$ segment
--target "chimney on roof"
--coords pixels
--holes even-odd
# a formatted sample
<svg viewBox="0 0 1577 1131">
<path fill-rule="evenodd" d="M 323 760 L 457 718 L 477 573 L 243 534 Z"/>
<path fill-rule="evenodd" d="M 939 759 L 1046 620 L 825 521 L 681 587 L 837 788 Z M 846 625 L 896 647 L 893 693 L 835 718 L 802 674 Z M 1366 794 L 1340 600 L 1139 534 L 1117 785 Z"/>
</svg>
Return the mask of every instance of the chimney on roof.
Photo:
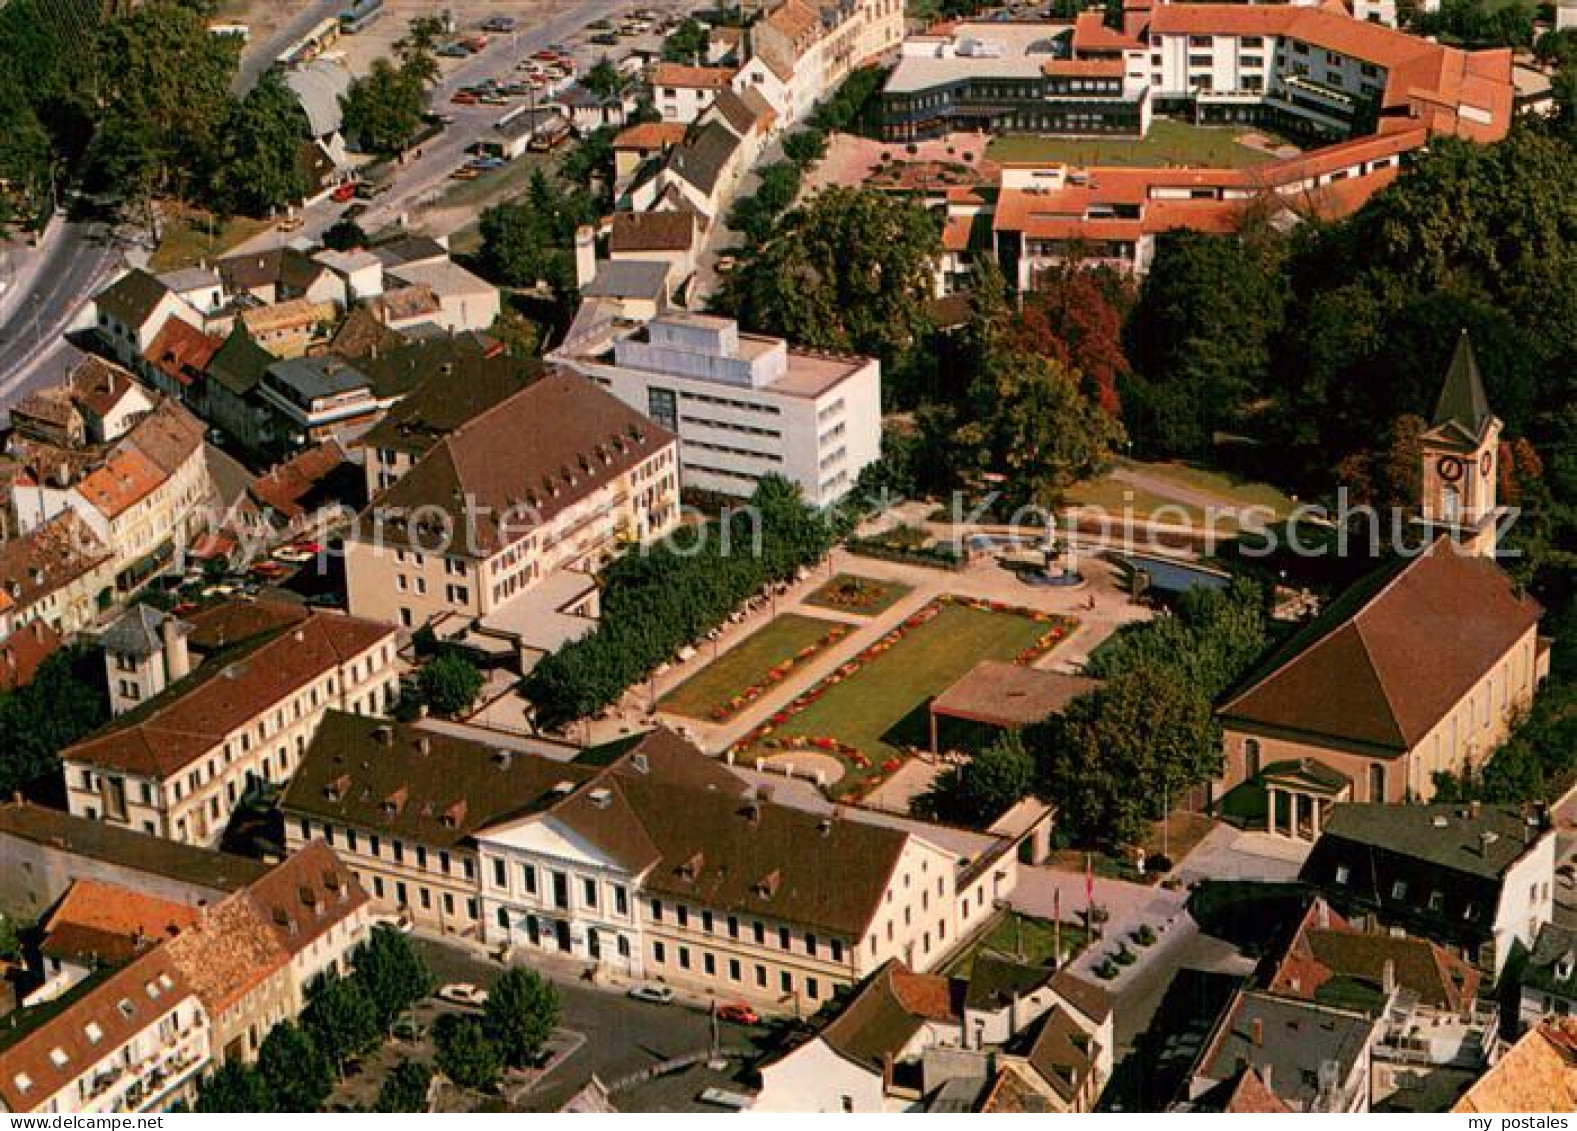
<svg viewBox="0 0 1577 1131">
<path fill-rule="evenodd" d="M 1469 818 L 1477 821 L 1481 815 L 1481 803 L 1477 800 L 1472 800 L 1469 805 Z"/>
<path fill-rule="evenodd" d="M 1387 997 L 1394 993 L 1397 987 L 1395 964 L 1394 960 L 1386 957 L 1382 969 L 1382 990 Z"/>
<path fill-rule="evenodd" d="M 823 817 L 818 821 L 817 828 L 819 834 L 824 837 L 830 836 L 833 825 L 833 820 L 829 817 Z"/>
<path fill-rule="evenodd" d="M 1272 1090 L 1272 1082 L 1273 1064 L 1268 1062 L 1259 1067 L 1258 1072 L 1267 1090 Z"/>
<path fill-rule="evenodd" d="M 595 231 L 589 224 L 578 227 L 574 235 L 576 280 L 577 286 L 583 288 L 589 285 L 595 277 L 597 271 L 595 245 Z"/>
<path fill-rule="evenodd" d="M 424 735 L 418 738 L 415 744 L 415 748 L 417 753 L 424 756 L 430 753 L 431 747 L 430 738 Z"/>
<path fill-rule="evenodd" d="M 164 620 L 161 626 L 161 632 L 164 648 L 164 659 L 168 682 L 172 684 L 180 680 L 190 673 L 191 664 L 184 624 L 171 617 Z"/>
<path fill-rule="evenodd" d="M 1330 927 L 1330 906 L 1323 898 L 1316 897 L 1316 919 L 1318 928 L 1327 931 Z"/>
<path fill-rule="evenodd" d="M 1263 1023 L 1261 1019 L 1256 1017 L 1251 1022 L 1251 1041 L 1255 1047 L 1261 1047 L 1263 1044 Z"/>
</svg>

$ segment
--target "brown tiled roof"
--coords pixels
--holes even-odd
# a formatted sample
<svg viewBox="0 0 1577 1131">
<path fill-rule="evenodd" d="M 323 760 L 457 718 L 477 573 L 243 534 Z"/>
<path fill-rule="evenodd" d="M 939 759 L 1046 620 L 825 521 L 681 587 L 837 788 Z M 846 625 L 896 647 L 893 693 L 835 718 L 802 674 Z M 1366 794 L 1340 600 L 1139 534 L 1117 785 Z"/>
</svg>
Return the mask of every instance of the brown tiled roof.
<svg viewBox="0 0 1577 1131">
<path fill-rule="evenodd" d="M 247 895 L 263 913 L 267 922 L 276 930 L 287 953 L 292 957 L 305 951 L 332 928 L 348 919 L 370 901 L 354 873 L 327 845 L 317 842 L 302 848 L 249 887 Z"/>
<path fill-rule="evenodd" d="M 205 910 L 194 924 L 164 945 L 173 965 L 180 970 L 212 1017 L 216 1017 L 278 971 L 288 960 L 288 954 L 278 935 L 246 893 L 238 893 Z"/>
<path fill-rule="evenodd" d="M 9 409 L 14 423 L 19 418 L 34 420 L 60 428 L 68 426 L 77 414 L 76 407 L 63 389 L 51 388 L 31 392 Z"/>
<path fill-rule="evenodd" d="M 427 453 L 445 436 L 520 391 L 541 374 L 541 363 L 535 360 L 518 360 L 502 355 L 465 354 L 419 370 L 423 375 L 411 391 L 392 406 L 382 419 L 360 439 L 364 449 L 389 448 L 419 457 Z M 384 367 L 370 362 L 377 376 Z M 411 350 L 414 362 L 419 351 Z M 391 366 L 398 364 L 395 358 L 389 359 Z"/>
<path fill-rule="evenodd" d="M 819 1033 L 819 1038 L 836 1053 L 863 1069 L 880 1072 L 886 1056 L 896 1056 L 925 1022 L 960 1023 L 962 1016 L 961 989 L 938 975 L 915 974 L 896 958 L 880 966 L 856 991 L 843 1008 Z"/>
<path fill-rule="evenodd" d="M 183 618 L 190 627 L 188 643 L 191 648 L 206 653 L 243 643 L 306 620 L 311 613 L 305 606 L 285 602 L 260 600 L 256 601 L 229 601 L 194 612 Z"/>
<path fill-rule="evenodd" d="M 179 317 L 170 316 L 152 341 L 145 355 L 152 365 L 182 386 L 191 385 L 205 371 L 209 362 L 222 344 L 224 340 L 206 334 Z"/>
<path fill-rule="evenodd" d="M 234 891 L 258 879 L 264 872 L 263 866 L 251 859 L 183 844 L 24 801 L 0 802 L 0 834 L 90 859 L 113 863 L 121 867 L 220 892 Z"/>
<path fill-rule="evenodd" d="M 1055 974 L 1050 983 L 1050 987 L 1064 1003 L 1096 1025 L 1104 1023 L 1114 1010 L 1115 1000 L 1111 993 L 1075 975 L 1067 968 Z"/>
<path fill-rule="evenodd" d="M 1454 1113 L 1525 1113 L 1570 1112 L 1577 1110 L 1577 1019 L 1550 1017 L 1540 1022 L 1526 1034 L 1460 1098 L 1452 1109 Z"/>
<path fill-rule="evenodd" d="M 404 321 L 420 316 L 437 313 L 440 309 L 439 303 L 431 288 L 424 286 L 404 286 L 386 291 L 372 302 L 368 309 L 375 309 L 384 319 Z"/>
<path fill-rule="evenodd" d="M 654 88 L 665 87 L 675 87 L 720 90 L 727 88 L 735 72 L 729 68 L 721 68 L 690 66 L 673 63 L 661 63 L 654 70 L 650 82 Z"/>
<path fill-rule="evenodd" d="M 335 307 L 330 302 L 316 302 L 303 298 L 295 298 L 267 306 L 243 311 L 240 316 L 241 322 L 252 335 L 331 323 L 336 317 Z"/>
<path fill-rule="evenodd" d="M 256 502 L 273 510 L 288 520 L 294 520 L 306 512 L 301 502 L 324 480 L 347 463 L 349 457 L 337 441 L 332 440 L 307 449 L 252 481 L 247 490 Z"/>
<path fill-rule="evenodd" d="M 436 507 L 448 514 L 457 544 L 485 556 L 530 533 L 529 515 L 544 522 L 675 442 L 673 436 L 582 377 L 561 373 L 547 376 L 477 416 L 445 437 L 408 472 L 372 503 L 390 516 L 409 515 L 421 508 Z M 383 532 L 387 541 L 420 538 L 420 532 L 386 519 Z"/>
<path fill-rule="evenodd" d="M 358 359 L 374 356 L 406 344 L 408 340 L 405 335 L 379 321 L 368 308 L 358 306 L 350 314 L 336 332 L 329 344 L 330 352 L 343 357 Z"/>
<path fill-rule="evenodd" d="M 72 371 L 68 379 L 72 398 L 80 407 L 101 418 L 111 411 L 124 395 L 137 387 L 136 381 L 127 370 L 93 355 L 87 355 Z M 178 323 L 193 333 L 200 333 L 185 323 L 173 318 L 164 329 L 169 330 L 171 324 Z"/>
<path fill-rule="evenodd" d="M 821 26 L 817 11 L 802 0 L 786 0 L 767 16 L 765 23 L 799 48 L 807 37 L 818 31 Z"/>
<path fill-rule="evenodd" d="M 1095 1067 L 1095 1046 L 1087 1033 L 1064 1008 L 1054 1007 L 1041 1018 L 1038 1031 L 1028 1051 L 1027 1061 L 1047 1084 L 1065 1103 L 1073 1105 Z"/>
<path fill-rule="evenodd" d="M 109 728 L 64 750 L 62 758 L 138 775 L 164 777 L 177 773 L 221 744 L 225 737 L 297 690 L 395 633 L 392 627 L 339 614 L 315 610 L 297 625 L 246 645 L 239 657 L 227 650 L 209 658 L 189 676 L 112 724 Z"/>
<path fill-rule="evenodd" d="M 41 620 L 34 620 L 14 631 L 0 643 L 0 690 L 11 690 L 28 684 L 44 661 L 63 645 L 63 637 L 48 623 Z M 8 608 L 12 600 L 0 589 L 0 611 Z"/>
<path fill-rule="evenodd" d="M 621 130 L 614 138 L 612 144 L 615 150 L 632 150 L 644 152 L 667 149 L 683 141 L 687 131 L 687 124 L 675 122 L 644 122 Z"/>
<path fill-rule="evenodd" d="M 1044 1086 L 1030 1079 L 1027 1068 L 1010 1061 L 1003 1064 L 979 1108 L 980 1113 L 1001 1114 L 1041 1114 L 1053 1112 L 1057 1110 L 1043 1090 Z"/>
<path fill-rule="evenodd" d="M 52 1016 L 8 1045 L 0 1034 L 0 1105 L 12 1112 L 34 1111 L 107 1054 L 151 1026 L 193 991 L 162 946 L 85 990 Z M 97 1040 L 89 1032 L 89 1025 L 96 1026 Z M 30 1084 L 24 1091 L 18 1078 Z M 54 1063 L 57 1052 L 62 1063 Z"/>
<path fill-rule="evenodd" d="M 616 213 L 613 219 L 609 241 L 609 250 L 613 253 L 688 251 L 693 245 L 696 233 L 696 219 L 692 213 L 674 211 L 635 213 Z"/>
<path fill-rule="evenodd" d="M 1065 709 L 1072 700 L 1100 686 L 1098 680 L 1002 662 L 982 661 L 936 697 L 930 708 L 933 714 L 975 721 L 1003 727 L 1020 727 L 1039 722 Z"/>
<path fill-rule="evenodd" d="M 163 899 L 151 894 L 84 877 L 75 881 L 43 925 L 42 951 L 48 957 L 92 965 L 122 965 L 178 933 L 198 920 L 199 909 L 190 905 Z"/>
<path fill-rule="evenodd" d="M 1251 1066 L 1245 1066 L 1235 1074 L 1200 1096 L 1191 1106 L 1194 1111 L 1217 1111 L 1228 1114 L 1290 1114 L 1293 1110 L 1269 1089 L 1256 1069 Z"/>
<path fill-rule="evenodd" d="M 1444 537 L 1419 556 L 1387 566 L 1346 593 L 1249 676 L 1220 708 L 1220 716 L 1232 725 L 1255 725 L 1395 751 L 1412 749 L 1538 622 L 1542 610 L 1534 598 L 1521 594 L 1494 561 L 1460 552 Z"/>
<path fill-rule="evenodd" d="M 144 457 L 165 476 L 173 475 L 202 447 L 204 440 L 204 426 L 198 418 L 170 398 L 161 398 L 151 413 L 138 422 L 117 446 L 117 451 L 135 451 Z"/>
<path fill-rule="evenodd" d="M 392 835 L 430 847 L 443 848 L 465 841 L 486 825 L 540 811 L 562 800 L 561 782 L 573 790 L 592 778 L 597 770 L 529 754 L 500 752 L 476 741 L 443 733 L 332 711 L 327 714 L 294 774 L 280 805 L 286 812 Z"/>
<path fill-rule="evenodd" d="M 151 494 L 165 481 L 167 475 L 161 468 L 134 448 L 117 452 L 77 484 L 76 491 L 91 505 L 107 518 L 114 519 Z"/>
<path fill-rule="evenodd" d="M 220 276 L 227 291 L 232 294 L 251 291 L 273 285 L 304 291 L 327 269 L 304 253 L 291 248 L 280 248 L 233 256 L 217 261 L 214 265 Z"/>
<path fill-rule="evenodd" d="M 18 607 L 25 607 L 69 584 L 110 559 L 112 555 L 75 511 L 67 510 L 20 538 L 0 539 L 0 583 L 9 599 Z"/>
</svg>

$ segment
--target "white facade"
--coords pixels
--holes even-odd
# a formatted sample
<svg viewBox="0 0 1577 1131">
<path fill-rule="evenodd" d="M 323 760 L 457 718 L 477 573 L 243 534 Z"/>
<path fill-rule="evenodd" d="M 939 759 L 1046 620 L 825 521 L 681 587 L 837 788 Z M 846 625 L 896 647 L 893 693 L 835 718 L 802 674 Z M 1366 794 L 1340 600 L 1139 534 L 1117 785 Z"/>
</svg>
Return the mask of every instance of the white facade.
<svg viewBox="0 0 1577 1131">
<path fill-rule="evenodd" d="M 879 458 L 881 421 L 880 365 L 877 360 L 793 352 L 783 340 L 740 333 L 734 321 L 704 316 L 674 313 L 654 320 L 639 332 L 593 346 L 575 342 L 552 357 L 593 380 L 630 406 L 681 437 L 682 482 L 687 486 L 735 496 L 749 496 L 760 477 L 776 473 L 798 484 L 811 504 L 826 506 L 850 491 L 861 469 Z"/>
<path fill-rule="evenodd" d="M 1541 928 L 1553 919 L 1554 909 L 1553 895 L 1556 841 L 1556 833 L 1547 830 L 1531 848 L 1506 870 L 1502 880 L 1500 899 L 1492 928 L 1494 949 L 1492 970 L 1497 980 L 1517 946 L 1531 950 Z"/>
</svg>

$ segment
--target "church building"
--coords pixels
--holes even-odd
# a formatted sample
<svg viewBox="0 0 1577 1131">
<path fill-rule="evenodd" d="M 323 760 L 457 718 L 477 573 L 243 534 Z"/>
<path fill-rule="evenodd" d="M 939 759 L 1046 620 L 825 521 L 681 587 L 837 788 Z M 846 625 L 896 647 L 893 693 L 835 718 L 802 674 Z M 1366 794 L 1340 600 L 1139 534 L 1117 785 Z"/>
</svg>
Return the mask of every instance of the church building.
<svg viewBox="0 0 1577 1131">
<path fill-rule="evenodd" d="M 1471 347 L 1464 335 L 1453 357 L 1430 428 L 1422 438 L 1421 521 L 1436 535 L 1423 552 L 1388 563 L 1344 593 L 1251 671 L 1217 709 L 1225 744 L 1225 765 L 1216 796 L 1245 785 L 1266 791 L 1268 831 L 1305 840 L 1317 840 L 1326 811 L 1336 802 L 1428 801 L 1435 793 L 1434 775 L 1476 769 L 1503 740 L 1548 671 L 1548 642 L 1537 635 L 1541 608 L 1495 562 L 1497 447 L 1502 424 L 1489 410 Z"/>
</svg>

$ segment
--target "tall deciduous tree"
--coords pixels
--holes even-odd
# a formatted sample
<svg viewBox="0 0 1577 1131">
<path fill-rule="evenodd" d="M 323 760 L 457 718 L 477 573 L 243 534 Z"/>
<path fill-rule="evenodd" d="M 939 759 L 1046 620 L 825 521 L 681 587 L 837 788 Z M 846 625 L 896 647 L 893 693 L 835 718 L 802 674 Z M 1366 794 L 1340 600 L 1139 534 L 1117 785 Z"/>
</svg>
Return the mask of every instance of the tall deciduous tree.
<svg viewBox="0 0 1577 1131">
<path fill-rule="evenodd" d="M 224 127 L 214 183 L 219 201 L 225 208 L 257 216 L 290 206 L 308 196 L 311 186 L 298 157 L 309 127 L 294 93 L 274 74 L 269 74 L 232 110 Z"/>
<path fill-rule="evenodd" d="M 964 764 L 945 771 L 925 794 L 915 800 L 913 808 L 917 815 L 964 825 L 984 825 L 994 820 L 1018 801 L 1032 792 L 1035 782 L 1035 765 L 1018 734 L 1010 733 L 974 755 Z"/>
<path fill-rule="evenodd" d="M 404 1011 L 432 993 L 434 979 L 426 962 L 416 950 L 407 935 L 387 925 L 380 925 L 373 929 L 367 942 L 354 956 L 356 976 L 365 984 L 380 1026 L 387 1030 Z"/>
<path fill-rule="evenodd" d="M 1122 344 L 1122 325 L 1136 297 L 1131 283 L 1113 271 L 1072 264 L 1046 272 L 1036 279 L 1034 291 L 1024 296 L 1021 309 L 1008 328 L 1009 340 L 1019 348 L 1053 357 L 1078 374 L 1083 388 L 1110 417 L 1120 416 L 1119 383 L 1132 372 Z"/>
<path fill-rule="evenodd" d="M 724 299 L 749 327 L 816 348 L 877 355 L 889 363 L 914 347 L 928 327 L 926 308 L 932 289 L 932 260 L 940 245 L 937 221 L 921 205 L 873 191 L 836 187 L 825 190 L 786 217 L 761 254 L 739 273 Z"/>
<path fill-rule="evenodd" d="M 309 993 L 309 1002 L 301 1017 L 303 1026 L 341 1074 L 348 1060 L 366 1051 L 377 1043 L 380 1031 L 376 1009 L 364 983 L 360 979 L 325 975 L 314 984 Z"/>
<path fill-rule="evenodd" d="M 663 60 L 670 62 L 699 65 L 706 60 L 710 39 L 708 27 L 696 19 L 686 17 L 664 41 L 662 49 Z"/>
<path fill-rule="evenodd" d="M 333 1087 L 334 1069 L 312 1036 L 292 1021 L 286 1020 L 270 1030 L 259 1051 L 257 1070 L 267 1088 L 274 1108 L 282 1112 L 313 1112 L 321 1109 Z"/>
<path fill-rule="evenodd" d="M 258 1072 L 249 1066 L 233 1060 L 227 1062 L 199 1085 L 194 1108 L 197 1113 L 267 1113 L 275 1110 L 269 1089 Z"/>
<path fill-rule="evenodd" d="M 516 966 L 506 972 L 491 988 L 485 1010 L 485 1025 L 487 1033 L 497 1045 L 505 1063 L 512 1067 L 523 1067 L 531 1063 L 541 1052 L 561 1016 L 559 995 L 552 985 L 534 971 Z"/>
<path fill-rule="evenodd" d="M 365 151 L 390 156 L 402 151 L 420 129 L 424 98 L 421 84 L 388 60 L 381 58 L 375 60 L 368 74 L 354 82 L 343 100 L 343 131 Z"/>
<path fill-rule="evenodd" d="M 433 1033 L 436 1050 L 436 1066 L 460 1088 L 483 1090 L 494 1087 L 503 1068 L 503 1059 L 497 1043 L 489 1036 L 480 1020 L 457 1014 L 444 1014 L 436 1022 Z"/>
</svg>

